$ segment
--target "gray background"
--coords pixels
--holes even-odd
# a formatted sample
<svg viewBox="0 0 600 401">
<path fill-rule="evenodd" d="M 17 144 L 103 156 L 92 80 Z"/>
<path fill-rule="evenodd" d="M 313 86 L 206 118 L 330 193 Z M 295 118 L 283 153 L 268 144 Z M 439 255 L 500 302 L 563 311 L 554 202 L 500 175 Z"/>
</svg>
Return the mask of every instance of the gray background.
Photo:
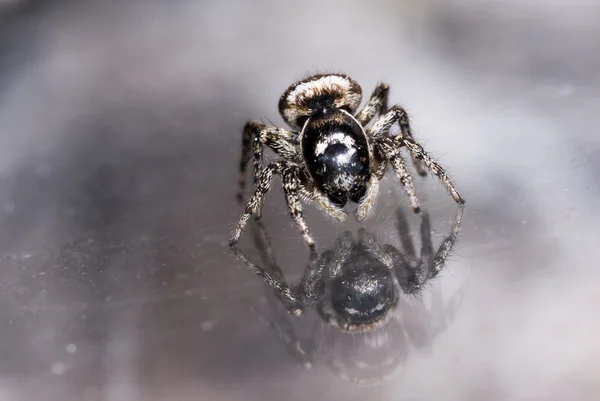
<svg viewBox="0 0 600 401">
<path fill-rule="evenodd" d="M 0 400 L 365 400 L 597 400 L 600 385 L 598 245 L 600 241 L 600 146 L 598 102 L 600 82 L 600 5 L 592 0 L 380 1 L 368 2 L 174 1 L 138 2 L 48 1 L 32 2 L 0 0 Z M 241 129 L 245 120 L 263 118 L 282 125 L 275 105 L 288 84 L 314 70 L 347 72 L 369 93 L 379 79 L 391 84 L 391 102 L 405 106 L 412 115 L 417 138 L 449 169 L 467 202 L 461 239 L 445 273 L 427 293 L 466 288 L 465 299 L 453 325 L 425 352 L 413 351 L 400 374 L 383 386 L 358 389 L 340 380 L 323 365 L 306 372 L 295 364 L 272 332 L 254 318 L 247 305 L 263 298 L 263 284 L 229 254 L 225 243 L 242 210 L 234 199 Z M 265 222 L 273 239 L 278 258 L 293 279 L 299 277 L 308 255 L 301 238 L 287 216 L 278 183 L 266 202 Z M 442 241 L 456 208 L 436 179 L 416 181 L 435 226 L 434 241 Z M 392 179 L 387 180 L 369 227 L 388 242 L 394 242 L 394 210 L 409 204 Z M 321 251 L 327 248 L 346 227 L 329 223 L 314 207 L 307 207 L 307 215 Z M 251 252 L 248 230 L 240 245 Z M 419 216 L 409 216 L 416 232 Z"/>
</svg>

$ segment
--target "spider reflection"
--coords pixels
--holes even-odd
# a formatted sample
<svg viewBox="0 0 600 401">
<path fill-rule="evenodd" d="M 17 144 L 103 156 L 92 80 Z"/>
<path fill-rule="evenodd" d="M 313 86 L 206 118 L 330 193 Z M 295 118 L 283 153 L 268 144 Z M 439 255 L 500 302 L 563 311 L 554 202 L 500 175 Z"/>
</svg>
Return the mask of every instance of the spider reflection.
<svg viewBox="0 0 600 401">
<path fill-rule="evenodd" d="M 319 358 L 324 358 L 341 378 L 357 383 L 368 384 L 376 383 L 392 375 L 403 363 L 408 356 L 411 345 L 419 348 L 428 347 L 436 336 L 449 326 L 460 303 L 460 292 L 444 305 L 439 297 L 434 297 L 429 310 L 422 305 L 418 308 L 404 299 L 406 295 L 419 295 L 426 284 L 440 273 L 456 241 L 463 211 L 462 205 L 457 210 L 450 233 L 436 250 L 432 244 L 429 214 L 423 212 L 420 231 L 421 253 L 417 256 L 405 215 L 398 211 L 398 228 L 402 251 L 389 244 L 381 245 L 373 234 L 361 228 L 355 236 L 347 231 L 337 239 L 335 246 L 319 255 L 314 250 L 310 255 L 306 271 L 299 285 L 293 288 L 289 285 L 275 259 L 268 236 L 260 220 L 254 221 L 254 240 L 262 261 L 261 265 L 254 264 L 241 250 L 234 248 L 234 253 L 274 291 L 269 291 L 279 302 L 270 302 L 273 318 L 269 319 L 257 312 L 260 318 L 277 333 L 288 350 L 305 366 L 309 367 Z M 300 341 L 288 313 L 281 313 L 281 304 L 293 315 L 301 315 L 306 309 L 314 307 L 322 321 L 316 325 L 308 341 Z"/>
</svg>

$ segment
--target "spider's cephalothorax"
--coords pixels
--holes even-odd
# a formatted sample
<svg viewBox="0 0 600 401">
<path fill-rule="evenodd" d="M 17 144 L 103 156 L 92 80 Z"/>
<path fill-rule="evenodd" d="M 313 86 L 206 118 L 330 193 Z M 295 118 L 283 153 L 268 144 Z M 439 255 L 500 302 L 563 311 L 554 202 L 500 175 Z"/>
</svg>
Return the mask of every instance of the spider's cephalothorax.
<svg viewBox="0 0 600 401">
<path fill-rule="evenodd" d="M 281 97 L 279 101 L 279 111 L 286 123 L 295 129 L 302 129 L 307 119 L 322 109 L 335 109 L 344 110 L 350 113 L 354 113 L 360 104 L 362 97 L 362 89 L 355 81 L 343 74 L 317 74 L 295 83 L 288 88 Z"/>
<path fill-rule="evenodd" d="M 260 215 L 263 198 L 270 188 L 274 174 L 282 177 L 284 192 L 289 211 L 309 247 L 314 248 L 314 242 L 303 217 L 300 200 L 315 201 L 329 215 L 342 221 L 347 217 L 343 208 L 349 200 L 358 204 L 355 217 L 360 221 L 365 218 L 371 209 L 377 197 L 379 180 L 383 178 L 389 164 L 406 191 L 414 211 L 418 212 L 420 208 L 410 173 L 400 152 L 403 147 L 408 150 L 419 174 L 424 176 L 426 168 L 439 177 L 458 204 L 464 202 L 442 167 L 429 157 L 420 144 L 413 138 L 407 114 L 401 106 L 387 107 L 388 85 L 379 83 L 364 107 L 357 113 L 362 97 L 362 90 L 356 82 L 344 74 L 318 74 L 296 83 L 288 88 L 279 100 L 279 110 L 283 118 L 295 131 L 291 131 L 267 125 L 254 121 L 249 121 L 243 130 L 238 199 L 243 199 L 246 166 L 253 154 L 255 192 L 248 202 L 229 245 L 236 244 L 251 215 Z M 279 159 L 264 166 L 262 158 L 265 144 L 278 155 Z M 364 128 L 378 113 L 380 118 L 369 128 Z M 397 123 L 401 132 L 392 136 L 391 129 Z"/>
</svg>

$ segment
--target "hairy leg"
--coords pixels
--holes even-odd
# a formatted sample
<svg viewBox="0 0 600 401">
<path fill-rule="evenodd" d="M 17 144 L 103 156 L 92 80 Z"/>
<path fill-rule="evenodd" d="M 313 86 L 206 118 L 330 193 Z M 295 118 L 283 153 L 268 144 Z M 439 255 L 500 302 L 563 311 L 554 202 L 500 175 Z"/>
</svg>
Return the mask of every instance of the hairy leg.
<svg viewBox="0 0 600 401">
<path fill-rule="evenodd" d="M 271 126 L 255 121 L 250 121 L 245 124 L 242 135 L 242 151 L 240 160 L 237 199 L 242 202 L 246 186 L 246 174 L 247 166 L 252 154 L 253 156 L 253 179 L 256 186 L 259 173 L 262 166 L 262 158 L 264 146 L 269 146 L 280 156 L 285 160 L 293 160 L 297 155 L 297 133 Z"/>
<path fill-rule="evenodd" d="M 419 202 L 411 176 L 401 155 L 391 138 L 382 138 L 378 143 L 382 151 L 390 163 L 398 180 L 401 182 L 409 198 L 412 209 L 417 214 L 420 210 Z"/>
<path fill-rule="evenodd" d="M 300 200 L 301 188 L 302 188 L 299 171 L 297 167 L 288 166 L 281 172 L 283 188 L 289 212 L 303 236 L 305 242 L 311 250 L 314 250 L 315 244 L 304 218 L 302 206 Z"/>
<path fill-rule="evenodd" d="M 460 204 L 464 203 L 464 199 L 461 197 L 443 168 L 430 157 L 425 151 L 422 146 L 415 141 L 412 134 L 408 117 L 404 109 L 399 106 L 392 106 L 390 110 L 375 123 L 369 133 L 375 140 L 381 143 L 389 143 L 387 138 L 391 128 L 394 124 L 399 123 L 402 133 L 392 138 L 395 153 L 398 153 L 402 147 L 406 147 L 410 152 L 413 158 L 420 162 L 434 174 L 440 178 L 456 202 Z"/>
<path fill-rule="evenodd" d="M 387 110 L 388 99 L 389 85 L 380 82 L 378 83 L 369 100 L 365 106 L 355 116 L 361 125 L 365 126 L 374 118 L 377 113 L 382 114 Z"/>
</svg>

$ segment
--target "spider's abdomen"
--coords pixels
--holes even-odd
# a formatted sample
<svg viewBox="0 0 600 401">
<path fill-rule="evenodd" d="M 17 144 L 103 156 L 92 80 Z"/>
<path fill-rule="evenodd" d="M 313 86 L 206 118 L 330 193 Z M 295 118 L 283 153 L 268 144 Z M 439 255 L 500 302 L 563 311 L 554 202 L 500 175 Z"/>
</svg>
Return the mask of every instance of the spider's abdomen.
<svg viewBox="0 0 600 401">
<path fill-rule="evenodd" d="M 309 172 L 317 184 L 331 200 L 341 206 L 345 204 L 348 198 L 355 202 L 359 201 L 365 193 L 367 184 L 370 178 L 370 165 L 368 144 L 364 131 L 357 121 L 349 114 L 341 110 L 324 108 L 312 116 L 305 127 L 302 137 L 302 152 Z"/>
</svg>

